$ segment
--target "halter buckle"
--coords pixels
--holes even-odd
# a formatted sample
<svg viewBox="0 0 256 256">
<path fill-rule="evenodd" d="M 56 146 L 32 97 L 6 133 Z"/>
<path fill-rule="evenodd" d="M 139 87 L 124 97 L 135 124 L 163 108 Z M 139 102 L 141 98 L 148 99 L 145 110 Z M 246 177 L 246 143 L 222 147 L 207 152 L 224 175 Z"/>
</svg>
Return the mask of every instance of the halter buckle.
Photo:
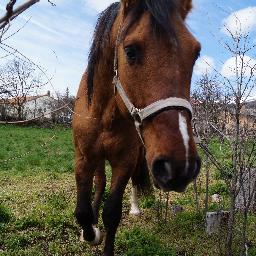
<svg viewBox="0 0 256 256">
<path fill-rule="evenodd" d="M 143 120 L 141 116 L 141 110 L 137 108 L 134 107 L 131 111 L 131 115 L 135 121 L 136 122 L 140 125 L 141 125 Z"/>
<path fill-rule="evenodd" d="M 118 71 L 116 67 L 114 70 L 114 77 L 116 77 L 117 79 L 118 75 Z"/>
</svg>

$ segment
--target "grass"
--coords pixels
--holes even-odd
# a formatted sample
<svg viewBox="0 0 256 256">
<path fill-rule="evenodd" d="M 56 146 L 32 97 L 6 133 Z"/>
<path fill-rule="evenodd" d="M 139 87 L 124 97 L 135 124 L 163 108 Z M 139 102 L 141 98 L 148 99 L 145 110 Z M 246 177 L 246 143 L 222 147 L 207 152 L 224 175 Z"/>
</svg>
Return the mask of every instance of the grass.
<svg viewBox="0 0 256 256">
<path fill-rule="evenodd" d="M 174 256 L 177 254 L 176 253 L 173 249 L 169 248 L 167 244 L 164 245 L 160 240 L 158 236 L 155 234 L 151 232 L 149 233 L 147 229 L 136 227 L 135 227 L 130 230 L 123 230 L 125 231 L 119 234 L 117 241 L 117 251 L 119 250 L 120 252 L 125 251 L 127 256 L 135 256 L 133 255 L 141 256 L 145 255 L 150 256 L 157 256 L 155 255 L 162 256 Z"/>
<path fill-rule="evenodd" d="M 76 199 L 76 190 L 73 169 L 73 150 L 71 130 L 62 128 L 50 129 L 45 129 L 30 127 L 0 126 L 0 252 L 0 256 L 23 255 L 83 255 L 88 256 L 101 255 L 102 246 L 91 248 L 85 243 L 79 243 L 79 228 L 73 215 Z M 163 201 L 159 202 L 160 194 L 156 190 L 155 195 L 140 198 L 140 205 L 143 212 L 140 217 L 129 216 L 129 187 L 125 195 L 123 213 L 123 218 L 118 230 L 116 241 L 116 249 L 117 255 L 126 256 L 177 256 L 181 255 L 194 256 L 212 256 L 221 255 L 219 242 L 223 244 L 223 234 L 217 234 L 211 237 L 205 234 L 204 220 L 202 212 L 196 212 L 192 185 L 185 194 L 171 193 L 168 209 L 165 222 L 165 200 L 166 195 L 162 194 Z M 227 191 L 224 182 L 214 179 L 215 171 L 211 172 L 212 181 L 210 185 L 210 194 L 219 193 L 225 198 L 223 205 L 210 204 L 210 209 L 225 208 Z M 256 219 L 255 215 L 249 215 L 249 238 L 255 245 L 256 241 L 255 225 Z M 202 172 L 198 182 L 198 189 L 200 193 L 200 207 L 203 208 L 204 192 L 204 177 Z M 171 211 L 171 205 L 181 205 L 185 211 L 174 216 Z M 250 256 L 256 255 L 255 248 L 251 248 Z M 103 198 L 108 196 L 109 188 L 107 188 Z M 110 177 L 110 169 L 107 165 L 107 176 Z M 99 226 L 103 228 L 102 221 Z"/>
<path fill-rule="evenodd" d="M 71 134 L 71 130 L 62 128 L 52 129 L 46 129 L 35 127 L 24 127 L 4 126 L 0 126 L 0 133 L 1 137 L 0 140 L 1 144 L 0 153 L 0 160 L 1 170 L 7 170 L 9 171 L 13 170 L 18 171 L 26 175 L 28 171 L 37 171 L 39 170 L 48 171 L 52 173 L 61 172 L 71 172 L 73 169 L 73 148 Z"/>
</svg>

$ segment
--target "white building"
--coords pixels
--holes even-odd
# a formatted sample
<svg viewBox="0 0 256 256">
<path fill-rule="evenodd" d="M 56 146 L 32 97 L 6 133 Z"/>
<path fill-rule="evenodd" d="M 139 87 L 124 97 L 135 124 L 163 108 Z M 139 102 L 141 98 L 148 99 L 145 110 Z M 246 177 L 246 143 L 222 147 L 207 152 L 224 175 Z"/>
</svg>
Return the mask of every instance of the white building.
<svg viewBox="0 0 256 256">
<path fill-rule="evenodd" d="M 50 96 L 50 92 L 47 93 L 47 94 L 35 96 L 20 97 L 2 100 L 1 99 L 0 103 L 2 118 L 3 120 L 3 115 L 4 115 L 9 118 L 14 119 L 19 119 L 19 106 L 21 106 L 20 108 L 22 119 L 28 120 L 39 117 L 43 117 L 49 119 L 51 119 L 51 112 L 57 100 Z"/>
</svg>

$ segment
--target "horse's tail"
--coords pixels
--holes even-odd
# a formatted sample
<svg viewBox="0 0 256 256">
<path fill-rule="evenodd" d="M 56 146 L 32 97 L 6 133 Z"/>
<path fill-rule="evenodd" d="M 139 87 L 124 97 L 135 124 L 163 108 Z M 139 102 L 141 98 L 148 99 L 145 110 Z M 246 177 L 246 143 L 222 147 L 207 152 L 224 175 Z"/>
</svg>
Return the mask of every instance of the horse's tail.
<svg viewBox="0 0 256 256">
<path fill-rule="evenodd" d="M 135 187 L 136 185 L 139 194 L 148 195 L 152 193 L 153 192 L 153 188 L 148 167 L 146 159 L 144 153 L 140 159 L 139 159 L 136 170 L 132 178 L 132 182 Z"/>
</svg>

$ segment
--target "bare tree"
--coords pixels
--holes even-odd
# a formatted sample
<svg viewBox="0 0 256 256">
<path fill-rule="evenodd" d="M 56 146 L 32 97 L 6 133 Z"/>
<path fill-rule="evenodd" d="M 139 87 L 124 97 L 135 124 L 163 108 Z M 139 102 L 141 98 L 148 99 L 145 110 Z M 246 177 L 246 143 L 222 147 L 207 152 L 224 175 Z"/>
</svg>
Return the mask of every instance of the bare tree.
<svg viewBox="0 0 256 256">
<path fill-rule="evenodd" d="M 199 138 L 201 145 L 204 145 L 204 148 L 210 151 L 209 146 L 211 141 L 216 135 L 216 131 L 222 134 L 225 127 L 222 125 L 226 123 L 219 120 L 223 119 L 223 107 L 225 104 L 227 97 L 224 96 L 216 76 L 211 76 L 206 72 L 197 82 L 197 89 L 194 91 L 192 96 L 193 100 L 193 108 L 195 109 L 194 122 L 194 129 L 198 138 Z M 204 162 L 204 166 L 206 173 L 206 184 L 205 205 L 204 210 L 205 214 L 208 210 L 209 196 L 209 180 L 210 162 L 207 154 Z"/>
<path fill-rule="evenodd" d="M 75 97 L 71 95 L 68 87 L 67 86 L 65 93 L 62 93 L 58 92 L 57 95 L 57 100 L 50 106 L 52 110 L 60 108 L 60 110 L 52 114 L 52 118 L 53 122 L 57 123 L 68 124 L 68 125 L 71 124 L 73 114 L 75 113 L 73 112 L 75 101 Z M 61 108 L 63 105 L 67 106 L 65 108 Z"/>
<path fill-rule="evenodd" d="M 24 118 L 23 108 L 28 96 L 31 96 L 32 94 L 36 95 L 42 86 L 43 84 L 40 75 L 36 72 L 36 68 L 28 62 L 22 61 L 18 59 L 14 59 L 6 64 L 5 66 L 0 69 L 0 98 L 3 104 L 7 105 L 16 111 L 17 117 L 19 120 L 23 120 Z"/>
<path fill-rule="evenodd" d="M 224 83 L 228 88 L 231 93 L 234 102 L 231 114 L 233 121 L 233 126 L 229 131 L 232 136 L 230 138 L 232 154 L 232 161 L 231 170 L 232 178 L 230 184 L 230 215 L 228 228 L 227 245 L 227 249 L 229 256 L 233 255 L 232 251 L 232 247 L 234 236 L 235 217 L 237 212 L 236 201 L 237 196 L 241 193 L 245 195 L 250 188 L 247 186 L 246 177 L 251 176 L 252 172 L 255 171 L 256 162 L 254 157 L 256 153 L 255 149 L 256 137 L 255 129 L 252 127 L 244 125 L 243 118 L 246 113 L 243 112 L 247 100 L 253 90 L 256 89 L 256 63 L 253 63 L 249 56 L 250 55 L 253 57 L 256 45 L 250 36 L 249 32 L 242 31 L 241 21 L 237 17 L 237 28 L 235 32 L 230 30 L 229 26 L 225 26 L 226 31 L 230 37 L 224 43 L 226 49 L 230 54 L 234 61 L 233 67 L 230 67 L 231 77 L 224 77 Z M 244 214 L 242 237 L 243 241 L 240 254 L 245 255 L 245 246 L 247 242 L 247 221 L 249 208 L 255 192 L 256 185 L 255 180 L 248 197 L 244 197 L 243 216 Z"/>
<path fill-rule="evenodd" d="M 256 44 L 250 36 L 250 32 L 242 30 L 241 23 L 237 17 L 237 28 L 235 32 L 227 26 L 225 27 L 228 37 L 224 40 L 220 41 L 225 48 L 233 63 L 226 70 L 227 75 L 222 72 L 221 75 L 216 69 L 216 80 L 221 89 L 219 94 L 214 95 L 212 88 L 214 88 L 212 81 L 208 76 L 204 76 L 199 82 L 201 89 L 199 100 L 201 102 L 198 114 L 200 120 L 204 120 L 199 133 L 203 138 L 201 145 L 212 162 L 221 173 L 229 188 L 229 196 L 230 202 L 229 209 L 230 213 L 226 241 L 226 255 L 233 256 L 238 249 L 240 255 L 246 255 L 246 247 L 248 240 L 247 234 L 248 224 L 248 215 L 253 203 L 255 199 L 256 185 L 256 133 L 255 128 L 250 119 L 248 118 L 249 114 L 246 109 L 247 105 L 247 101 L 251 94 L 256 88 L 256 64 L 254 60 Z M 217 136 L 228 145 L 229 152 L 221 162 L 209 149 L 209 139 L 213 136 Z M 242 227 L 236 227 L 241 224 L 238 220 L 242 210 L 243 218 Z M 234 239 L 238 237 L 242 244 L 234 246 Z M 242 207 L 238 208 L 237 201 L 240 196 L 242 199 Z M 209 174 L 206 179 L 208 183 Z"/>
<path fill-rule="evenodd" d="M 226 129 L 223 125 L 219 126 L 220 124 L 220 119 L 223 119 L 223 108 L 225 105 L 228 98 L 222 90 L 221 85 L 218 80 L 216 76 L 211 76 L 206 72 L 197 82 L 197 89 L 194 91 L 192 96 L 194 101 L 194 108 L 196 109 L 195 124 L 199 120 L 204 120 L 200 124 L 200 130 L 201 138 L 208 144 L 209 139 L 213 136 L 216 129 L 222 131 Z"/>
</svg>

